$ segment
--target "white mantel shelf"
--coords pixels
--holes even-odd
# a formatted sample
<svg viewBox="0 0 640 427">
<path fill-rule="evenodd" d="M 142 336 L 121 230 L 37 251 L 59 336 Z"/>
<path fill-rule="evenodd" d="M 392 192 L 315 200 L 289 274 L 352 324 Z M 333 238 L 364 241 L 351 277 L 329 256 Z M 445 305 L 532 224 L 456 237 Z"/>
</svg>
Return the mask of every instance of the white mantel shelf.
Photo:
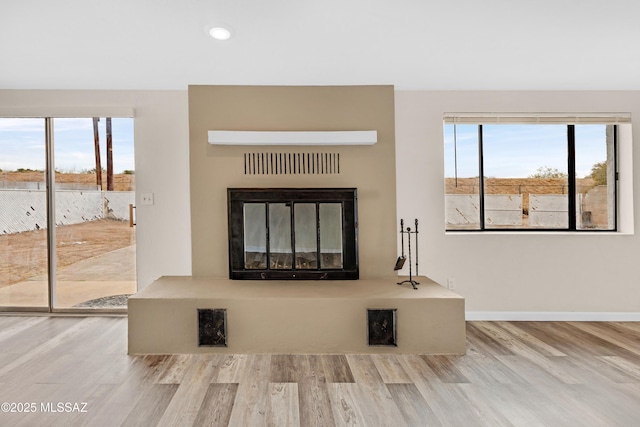
<svg viewBox="0 0 640 427">
<path fill-rule="evenodd" d="M 465 350 L 465 325 L 464 298 L 425 277 L 415 278 L 421 283 L 416 291 L 408 285 L 397 285 L 404 277 L 334 281 L 254 281 L 185 277 L 163 277 L 129 298 L 129 354 L 219 353 L 285 353 L 296 354 L 349 353 L 462 354 Z M 227 309 L 227 347 L 197 347 L 197 309 Z M 367 309 L 397 309 L 397 347 L 367 346 Z"/>
<path fill-rule="evenodd" d="M 353 131 L 243 131 L 221 130 L 210 130 L 208 133 L 208 142 L 213 145 L 283 145 L 287 146 L 306 145 L 320 146 L 327 145 L 374 145 L 377 141 L 377 130 Z"/>
</svg>

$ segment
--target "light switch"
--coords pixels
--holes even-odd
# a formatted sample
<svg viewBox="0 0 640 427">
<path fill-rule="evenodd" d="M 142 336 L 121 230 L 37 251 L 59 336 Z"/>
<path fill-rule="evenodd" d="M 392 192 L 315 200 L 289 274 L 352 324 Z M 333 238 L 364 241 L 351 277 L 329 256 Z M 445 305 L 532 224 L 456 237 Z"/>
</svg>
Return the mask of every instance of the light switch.
<svg viewBox="0 0 640 427">
<path fill-rule="evenodd" d="M 140 200 L 142 205 L 153 205 L 154 203 L 154 197 L 153 193 L 141 193 L 140 196 Z"/>
</svg>

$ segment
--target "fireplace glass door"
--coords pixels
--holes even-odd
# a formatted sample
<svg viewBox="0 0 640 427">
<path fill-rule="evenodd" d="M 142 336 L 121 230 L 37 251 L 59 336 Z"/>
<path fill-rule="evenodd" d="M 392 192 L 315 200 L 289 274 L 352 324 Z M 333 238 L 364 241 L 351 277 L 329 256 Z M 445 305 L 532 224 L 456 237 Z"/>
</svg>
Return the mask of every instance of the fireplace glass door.
<svg viewBox="0 0 640 427">
<path fill-rule="evenodd" d="M 266 225 L 266 205 L 263 203 L 246 203 L 244 206 L 244 241 L 245 247 L 244 256 L 244 265 L 246 269 L 254 269 L 261 270 L 267 268 Z"/>
<path fill-rule="evenodd" d="M 320 279 L 357 278 L 356 201 L 354 189 L 271 189 L 265 190 L 229 189 L 230 277 L 238 279 Z"/>
<path fill-rule="evenodd" d="M 311 270 L 317 269 L 318 265 L 318 249 L 317 244 L 318 240 L 317 225 L 317 208 L 316 204 L 308 203 L 296 203 L 294 211 L 294 228 L 296 235 L 295 243 L 296 261 L 296 269 Z"/>
<path fill-rule="evenodd" d="M 268 203 L 269 225 L 268 231 L 269 247 L 269 263 L 270 269 L 279 270 L 288 270 L 292 268 L 292 260 L 293 256 L 292 251 L 291 209 L 291 205 L 286 203 Z"/>
</svg>

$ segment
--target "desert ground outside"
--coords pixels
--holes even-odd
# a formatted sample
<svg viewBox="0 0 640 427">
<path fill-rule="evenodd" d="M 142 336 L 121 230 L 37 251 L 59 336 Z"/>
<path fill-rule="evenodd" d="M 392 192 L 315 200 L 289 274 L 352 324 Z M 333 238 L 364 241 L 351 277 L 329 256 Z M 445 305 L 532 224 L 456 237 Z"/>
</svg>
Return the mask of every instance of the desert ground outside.
<svg viewBox="0 0 640 427">
<path fill-rule="evenodd" d="M 123 293 L 130 294 L 135 292 L 135 227 L 131 227 L 129 221 L 108 219 L 99 219 L 71 225 L 60 225 L 56 227 L 57 283 L 57 301 L 60 307 L 70 307 L 90 299 Z M 0 235 L 0 306 L 36 306 L 47 305 L 47 229 L 42 229 Z M 0 172 L 0 182 L 8 189 L 16 182 L 44 182 L 44 172 Z M 56 183 L 96 185 L 95 174 L 56 173 Z M 114 176 L 114 191 L 132 191 L 135 187 L 135 174 L 119 174 Z M 103 180 L 106 189 L 106 178 L 104 173 Z"/>
</svg>

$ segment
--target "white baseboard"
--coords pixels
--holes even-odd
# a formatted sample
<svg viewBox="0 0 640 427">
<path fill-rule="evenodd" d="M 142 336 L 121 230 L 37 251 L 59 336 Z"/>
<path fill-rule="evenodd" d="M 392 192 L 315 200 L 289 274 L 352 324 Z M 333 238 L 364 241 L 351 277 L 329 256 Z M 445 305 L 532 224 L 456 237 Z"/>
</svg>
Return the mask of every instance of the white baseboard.
<svg viewBox="0 0 640 427">
<path fill-rule="evenodd" d="M 530 312 L 508 311 L 466 311 L 466 321 L 631 321 L 635 322 L 640 321 L 640 312 Z"/>
</svg>

